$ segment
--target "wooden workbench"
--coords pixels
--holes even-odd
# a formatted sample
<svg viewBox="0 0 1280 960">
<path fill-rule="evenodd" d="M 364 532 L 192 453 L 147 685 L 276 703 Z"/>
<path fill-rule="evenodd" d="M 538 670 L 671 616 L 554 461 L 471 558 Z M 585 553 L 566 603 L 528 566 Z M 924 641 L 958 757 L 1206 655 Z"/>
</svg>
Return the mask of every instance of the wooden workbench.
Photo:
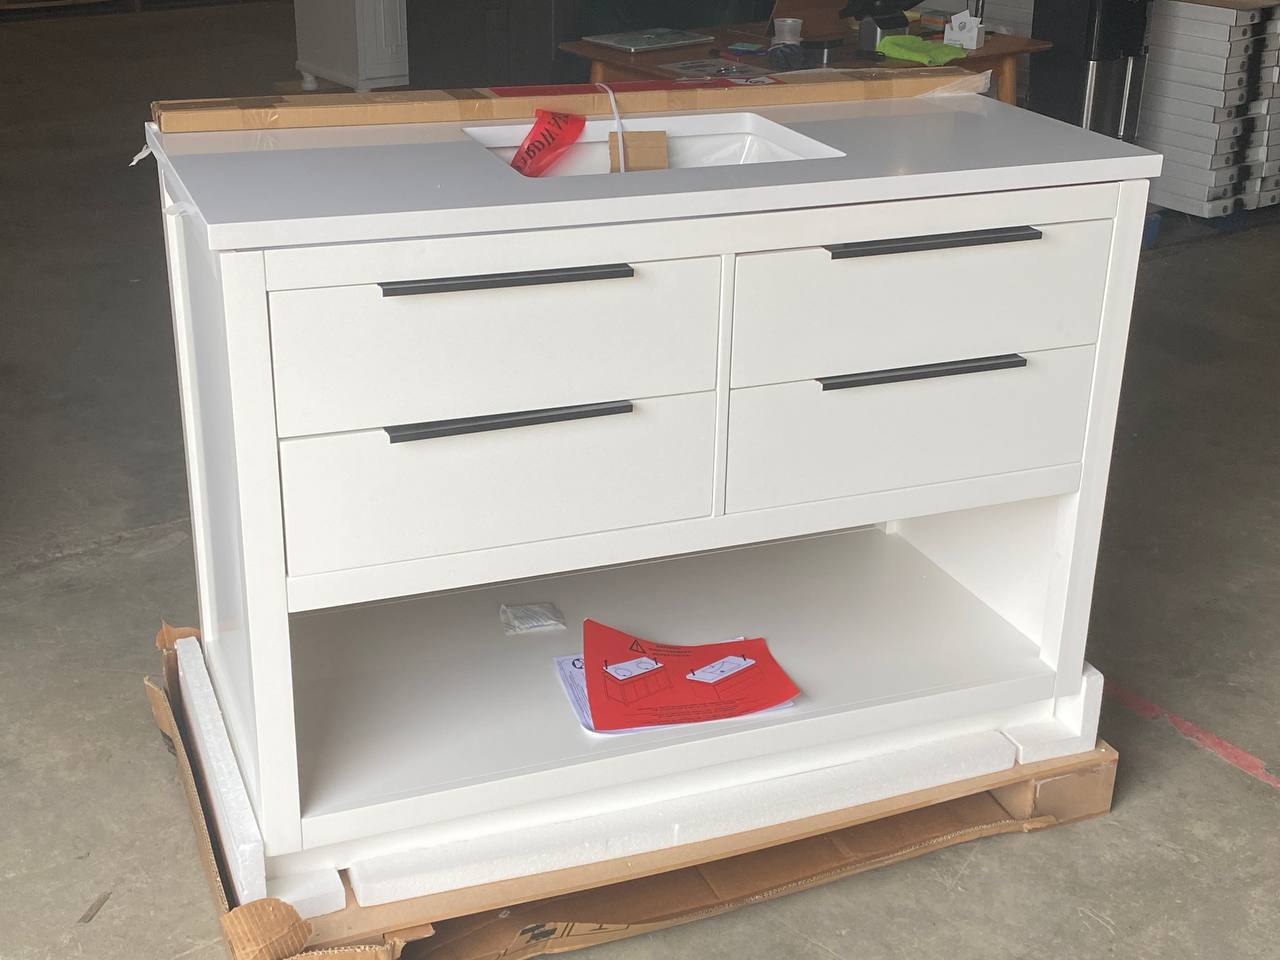
<svg viewBox="0 0 1280 960">
<path fill-rule="evenodd" d="M 646 79 L 673 79 L 673 74 L 662 69 L 665 64 L 711 57 L 711 50 L 724 50 L 730 43 L 751 40 L 750 28 L 730 27 L 726 28 L 699 28 L 697 32 L 709 34 L 715 38 L 711 43 L 633 54 L 581 40 L 570 41 L 560 44 L 561 50 L 591 61 L 591 82 Z M 984 46 L 953 65 L 975 72 L 991 70 L 997 98 L 1006 103 L 1016 103 L 1017 83 L 1017 56 L 1051 49 L 1051 43 L 1041 40 L 990 33 Z M 851 44 L 843 48 L 844 58 L 833 58 L 831 66 L 860 66 L 911 67 L 920 65 L 907 61 L 889 59 L 874 61 L 853 59 L 847 55 L 853 51 Z M 767 60 L 764 56 L 747 58 L 749 64 L 767 66 Z M 760 26 L 758 39 L 767 41 Z M 851 31 L 850 42 L 857 36 Z"/>
</svg>

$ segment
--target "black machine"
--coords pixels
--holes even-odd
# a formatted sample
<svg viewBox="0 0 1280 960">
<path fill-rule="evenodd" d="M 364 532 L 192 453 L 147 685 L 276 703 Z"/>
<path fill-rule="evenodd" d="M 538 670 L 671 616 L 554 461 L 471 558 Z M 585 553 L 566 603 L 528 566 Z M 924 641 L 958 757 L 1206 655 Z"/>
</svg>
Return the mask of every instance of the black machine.
<svg viewBox="0 0 1280 960">
<path fill-rule="evenodd" d="M 1033 111 L 1130 142 L 1135 137 L 1145 62 L 1145 37 L 1149 0 L 1035 0 L 1032 36 L 1054 43 L 1052 49 L 1033 58 L 1030 80 L 1030 106 Z"/>
<path fill-rule="evenodd" d="M 865 51 L 875 51 L 882 36 L 906 33 L 909 24 L 904 12 L 917 5 L 922 0 L 850 0 L 840 14 L 842 18 L 854 17 L 859 23 L 859 48 Z"/>
</svg>

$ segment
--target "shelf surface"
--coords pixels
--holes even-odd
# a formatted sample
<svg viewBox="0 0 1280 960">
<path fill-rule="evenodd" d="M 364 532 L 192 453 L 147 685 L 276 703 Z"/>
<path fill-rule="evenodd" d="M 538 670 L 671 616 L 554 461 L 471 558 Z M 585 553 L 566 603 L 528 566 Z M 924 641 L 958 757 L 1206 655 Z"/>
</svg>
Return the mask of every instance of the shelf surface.
<svg viewBox="0 0 1280 960">
<path fill-rule="evenodd" d="M 415 800 L 423 817 L 480 813 L 506 805 L 797 749 L 825 742 L 1028 704 L 1052 696 L 1053 674 L 1034 644 L 900 537 L 869 529 L 425 597 L 292 616 L 295 693 L 304 822 L 350 811 L 372 819 L 376 805 Z M 554 670 L 552 657 L 579 652 L 585 616 L 655 641 L 690 645 L 760 635 L 803 692 L 793 708 L 746 718 L 624 735 L 592 735 L 578 726 Z M 500 603 L 556 602 L 570 625 L 566 631 L 505 636 L 497 613 Z"/>
</svg>

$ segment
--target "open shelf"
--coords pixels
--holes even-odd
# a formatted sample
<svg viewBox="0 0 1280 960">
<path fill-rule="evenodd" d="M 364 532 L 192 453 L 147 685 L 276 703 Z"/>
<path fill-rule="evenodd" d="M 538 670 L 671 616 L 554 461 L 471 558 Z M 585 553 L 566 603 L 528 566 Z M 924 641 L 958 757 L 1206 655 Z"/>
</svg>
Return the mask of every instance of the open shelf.
<svg viewBox="0 0 1280 960">
<path fill-rule="evenodd" d="M 670 775 L 700 775 L 719 764 L 760 762 L 879 733 L 1024 706 L 1052 697 L 1053 673 L 1041 660 L 1037 646 L 900 537 L 874 528 L 365 606 L 297 614 L 291 620 L 305 844 L 311 846 L 350 836 L 479 814 Z M 803 693 L 793 708 L 747 718 L 616 736 L 588 734 L 576 722 L 553 668 L 553 656 L 580 652 L 581 622 L 586 616 L 655 641 L 684 644 L 719 641 L 746 634 L 762 636 Z M 505 636 L 497 614 L 500 603 L 556 602 L 571 626 L 565 631 Z"/>
</svg>

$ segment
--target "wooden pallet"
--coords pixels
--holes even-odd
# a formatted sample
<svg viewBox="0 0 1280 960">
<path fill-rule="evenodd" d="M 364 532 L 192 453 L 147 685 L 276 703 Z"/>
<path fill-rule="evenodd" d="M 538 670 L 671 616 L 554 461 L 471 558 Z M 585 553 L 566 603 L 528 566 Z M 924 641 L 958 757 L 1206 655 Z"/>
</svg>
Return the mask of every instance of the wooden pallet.
<svg viewBox="0 0 1280 960">
<path fill-rule="evenodd" d="M 144 681 L 157 726 L 173 749 L 206 874 L 219 909 L 222 929 L 233 960 L 288 960 L 324 949 L 327 960 L 394 960 L 402 955 L 447 960 L 518 960 L 628 937 L 718 914 L 975 839 L 1006 833 L 1026 833 L 1103 814 L 1110 809 L 1118 755 L 1106 742 L 1086 753 L 1032 764 L 787 823 L 671 849 L 371 907 L 359 907 L 348 886 L 345 909 L 305 921 L 288 904 L 269 898 L 233 907 L 199 772 L 194 766 L 169 692 L 179 690 L 173 640 L 194 633 L 165 626 L 158 638 L 166 682 Z"/>
</svg>

